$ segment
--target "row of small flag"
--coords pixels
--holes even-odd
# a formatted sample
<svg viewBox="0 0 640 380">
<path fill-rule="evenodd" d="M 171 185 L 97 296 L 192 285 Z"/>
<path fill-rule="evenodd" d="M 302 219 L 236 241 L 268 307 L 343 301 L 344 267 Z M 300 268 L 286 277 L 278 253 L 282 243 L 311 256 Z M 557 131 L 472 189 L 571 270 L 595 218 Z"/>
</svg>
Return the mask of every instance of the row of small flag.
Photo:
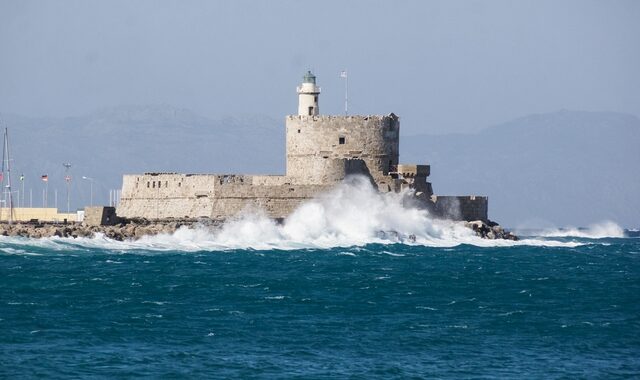
<svg viewBox="0 0 640 380">
<path fill-rule="evenodd" d="M 48 182 L 49 177 L 46 174 L 41 176 L 41 180 L 45 182 Z M 71 180 L 71 176 L 68 175 L 64 177 L 66 182 L 70 182 Z M 22 174 L 20 180 L 22 181 L 24 180 L 24 176 Z"/>
<path fill-rule="evenodd" d="M 49 178 L 48 175 L 45 174 L 41 176 L 41 180 L 44 182 L 48 182 Z M 71 176 L 67 175 L 66 177 L 65 175 L 65 181 L 70 182 L 71 180 Z M 0 182 L 2 182 L 4 180 L 3 173 L 0 172 Z M 24 181 L 25 177 L 24 174 L 21 174 L 19 178 L 21 180 L 19 181 Z"/>
</svg>

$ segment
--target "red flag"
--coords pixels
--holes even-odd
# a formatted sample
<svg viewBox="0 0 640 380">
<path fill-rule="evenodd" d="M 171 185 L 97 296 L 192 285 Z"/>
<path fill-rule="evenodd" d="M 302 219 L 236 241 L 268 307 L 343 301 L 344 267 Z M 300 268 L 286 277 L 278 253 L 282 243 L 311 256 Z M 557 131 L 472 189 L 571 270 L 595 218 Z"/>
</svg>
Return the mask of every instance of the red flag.
<svg viewBox="0 0 640 380">
<path fill-rule="evenodd" d="M 41 177 L 42 181 L 47 182 L 48 180 L 48 175 L 44 174 L 46 175 L 42 175 Z"/>
</svg>

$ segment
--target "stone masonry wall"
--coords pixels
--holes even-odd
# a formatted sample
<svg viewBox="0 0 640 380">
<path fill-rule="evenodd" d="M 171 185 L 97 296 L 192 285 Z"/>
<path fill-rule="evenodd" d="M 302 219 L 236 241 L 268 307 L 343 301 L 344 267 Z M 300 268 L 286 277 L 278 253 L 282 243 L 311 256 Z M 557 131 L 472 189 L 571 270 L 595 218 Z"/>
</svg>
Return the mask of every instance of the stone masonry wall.
<svg viewBox="0 0 640 380">
<path fill-rule="evenodd" d="M 175 218 L 184 219 L 206 217 L 214 219 L 225 219 L 233 216 L 248 208 L 256 207 L 265 210 L 270 217 L 283 218 L 292 212 L 301 202 L 329 189 L 331 185 L 305 185 L 291 183 L 290 179 L 284 176 L 263 176 L 151 173 L 141 175 L 125 175 L 123 181 L 123 190 L 117 211 L 118 217 L 156 219 Z"/>
<path fill-rule="evenodd" d="M 92 206 L 90 207 L 85 207 L 84 212 L 83 224 L 89 226 L 93 226 L 114 225 L 118 223 L 118 220 L 116 215 L 116 211 L 114 207 L 98 206 Z"/>
<path fill-rule="evenodd" d="M 370 175 L 379 186 L 381 191 L 387 191 L 391 189 L 387 173 L 398 164 L 399 140 L 399 120 L 394 114 L 387 116 L 286 116 L 287 176 L 297 183 L 318 184 L 334 183 L 341 179 L 336 170 L 337 162 L 347 159 L 355 159 L 364 161 Z"/>
<path fill-rule="evenodd" d="M 486 222 L 488 221 L 488 198 L 484 196 L 446 196 L 434 195 L 430 198 L 434 205 L 434 211 L 438 216 L 450 219 L 472 221 L 480 220 Z"/>
</svg>

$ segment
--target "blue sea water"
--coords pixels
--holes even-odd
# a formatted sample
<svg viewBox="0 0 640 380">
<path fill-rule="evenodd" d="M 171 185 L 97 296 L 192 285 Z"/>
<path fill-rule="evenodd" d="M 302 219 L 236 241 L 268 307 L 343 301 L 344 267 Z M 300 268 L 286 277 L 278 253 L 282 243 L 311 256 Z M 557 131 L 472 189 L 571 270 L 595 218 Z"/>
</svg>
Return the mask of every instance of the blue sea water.
<svg viewBox="0 0 640 380">
<path fill-rule="evenodd" d="M 151 240 L 147 245 L 120 246 L 99 239 L 87 240 L 0 238 L 0 378 L 10 378 L 386 378 L 640 378 L 640 238 L 589 238 L 558 237 L 537 239 L 535 244 L 481 247 L 464 243 L 447 247 L 398 244 L 369 244 L 347 247 L 287 249 L 158 249 Z"/>
</svg>

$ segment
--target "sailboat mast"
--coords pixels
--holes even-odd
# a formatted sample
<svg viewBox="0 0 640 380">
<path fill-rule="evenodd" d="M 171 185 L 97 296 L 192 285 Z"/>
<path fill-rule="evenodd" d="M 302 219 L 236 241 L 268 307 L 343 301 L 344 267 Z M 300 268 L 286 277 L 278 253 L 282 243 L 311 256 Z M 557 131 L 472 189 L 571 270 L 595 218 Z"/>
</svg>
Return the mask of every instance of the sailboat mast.
<svg viewBox="0 0 640 380">
<path fill-rule="evenodd" d="M 10 154 L 9 147 L 8 128 L 5 127 L 4 136 L 4 152 L 3 156 L 7 155 L 6 156 L 7 189 L 8 197 L 7 202 L 8 200 L 8 206 L 9 210 L 8 221 L 10 225 L 13 221 L 14 212 L 12 199 L 11 178 Z"/>
<path fill-rule="evenodd" d="M 2 191 L 3 195 L 2 206 L 0 206 L 0 220 L 2 220 L 2 213 L 7 206 L 6 201 L 6 191 L 4 185 L 5 164 L 6 162 L 6 153 L 4 141 L 3 139 L 3 151 L 2 162 L 1 164 L 2 168 L 0 172 L 0 186 L 2 186 Z"/>
</svg>

